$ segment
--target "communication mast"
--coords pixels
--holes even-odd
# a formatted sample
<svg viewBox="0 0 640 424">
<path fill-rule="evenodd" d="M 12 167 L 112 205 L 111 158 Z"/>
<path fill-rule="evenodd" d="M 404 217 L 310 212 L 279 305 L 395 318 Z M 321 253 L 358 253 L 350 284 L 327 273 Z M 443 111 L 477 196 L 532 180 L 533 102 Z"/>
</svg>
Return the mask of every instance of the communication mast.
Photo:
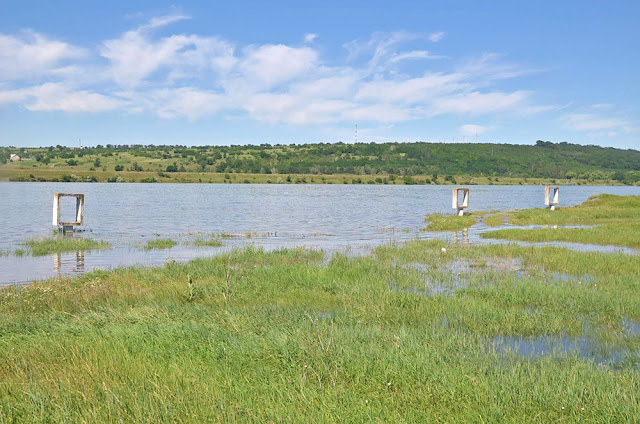
<svg viewBox="0 0 640 424">
<path fill-rule="evenodd" d="M 358 127 L 356 123 L 355 126 L 355 133 L 354 144 L 357 144 L 358 138 Z"/>
</svg>

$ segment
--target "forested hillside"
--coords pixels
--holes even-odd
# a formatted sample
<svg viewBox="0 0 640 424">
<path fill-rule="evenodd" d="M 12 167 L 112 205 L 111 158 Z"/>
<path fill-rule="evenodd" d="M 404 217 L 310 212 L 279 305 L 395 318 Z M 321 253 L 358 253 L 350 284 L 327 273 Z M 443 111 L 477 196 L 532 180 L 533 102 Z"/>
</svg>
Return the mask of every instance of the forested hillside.
<svg viewBox="0 0 640 424">
<path fill-rule="evenodd" d="M 71 148 L 60 146 L 44 148 L 0 148 L 1 168 L 12 152 L 33 161 L 32 167 L 63 168 L 86 170 L 171 173 L 176 172 L 270 174 L 302 174 L 321 175 L 342 174 L 365 175 L 459 175 L 534 178 L 551 178 L 595 180 L 616 180 L 630 185 L 640 181 L 640 151 L 539 141 L 535 145 L 415 143 L 383 143 L 274 145 L 264 144 L 257 146 L 168 146 L 112 145 L 83 148 Z"/>
</svg>

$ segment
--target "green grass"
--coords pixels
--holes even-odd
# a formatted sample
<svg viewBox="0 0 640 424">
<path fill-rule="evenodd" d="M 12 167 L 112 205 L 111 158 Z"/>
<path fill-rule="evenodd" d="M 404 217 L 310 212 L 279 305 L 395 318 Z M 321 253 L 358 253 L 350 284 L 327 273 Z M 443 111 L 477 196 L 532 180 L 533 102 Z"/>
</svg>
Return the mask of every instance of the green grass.
<svg viewBox="0 0 640 424">
<path fill-rule="evenodd" d="M 637 422 L 640 417 L 640 335 L 627 329 L 640 323 L 640 256 L 581 252 L 552 247 L 537 248 L 508 245 L 467 246 L 435 241 L 412 241 L 405 244 L 379 246 L 371 255 L 357 258 L 302 249 L 284 249 L 272 252 L 249 248 L 210 258 L 152 268 L 121 268 L 0 290 L 0 422 L 558 422 Z M 512 336 L 531 340 L 541 337 L 588 340 L 597 345 L 597 358 L 559 350 L 552 355 L 527 357 L 500 348 L 493 339 Z M 610 352 L 624 352 L 628 357 L 600 366 L 595 359 L 613 359 Z"/>
<path fill-rule="evenodd" d="M 58 253 L 72 251 L 107 249 L 111 248 L 110 244 L 106 242 L 83 238 L 55 237 L 45 238 L 31 239 L 23 244 L 27 246 L 31 249 L 31 254 L 34 256 L 40 256 L 52 253 Z M 25 253 L 22 249 L 18 249 L 13 253 L 20 256 Z"/>
<path fill-rule="evenodd" d="M 574 355 L 529 360 L 492 349 L 489 340 L 496 335 L 581 334 L 585 323 L 601 329 L 603 343 L 624 343 L 631 349 L 640 348 L 640 340 L 622 335 L 622 319 L 640 320 L 640 259 L 635 257 L 501 246 L 474 248 L 450 246 L 440 242 L 412 242 L 402 247 L 381 246 L 372 257 L 350 259 L 337 253 L 325 266 L 320 252 L 295 249 L 271 252 L 249 249 L 214 258 L 155 268 L 128 268 L 0 290 L 0 420 L 36 422 L 48 421 L 259 422 L 416 422 L 443 421 L 452 422 L 597 421 L 633 422 L 640 414 L 640 378 L 629 364 L 608 371 Z M 541 271 L 523 280 L 516 274 L 477 267 L 472 283 L 451 296 L 424 296 L 396 288 L 420 287 L 423 276 L 402 266 L 418 262 L 426 266 L 431 277 L 445 276 L 444 267 L 455 260 L 517 259 L 528 267 L 595 276 L 584 287 L 575 280 L 548 285 Z"/>
<path fill-rule="evenodd" d="M 496 227 L 500 226 L 504 224 L 505 216 L 507 216 L 503 213 L 493 213 L 495 214 L 487 215 L 484 217 L 483 221 L 487 226 L 492 227 Z"/>
<path fill-rule="evenodd" d="M 144 247 L 145 250 L 160 249 L 166 249 L 171 248 L 177 244 L 174 240 L 168 239 L 157 239 L 149 241 L 148 241 Z"/>
<path fill-rule="evenodd" d="M 587 244 L 610 245 L 622 246 L 636 248 L 640 248 L 640 223 L 635 223 L 631 224 L 614 224 L 599 226 L 591 228 L 540 228 L 523 230 L 521 229 L 507 229 L 481 233 L 481 238 L 487 238 L 524 241 L 529 242 L 545 242 L 550 241 L 583 243 Z"/>
<path fill-rule="evenodd" d="M 570 207 L 560 207 L 554 211 L 547 209 L 528 209 L 512 213 L 509 217 L 509 223 L 516 225 L 528 225 L 532 224 L 547 225 L 586 225 L 618 223 L 623 224 L 631 221 L 636 222 L 640 220 L 640 196 L 619 196 L 607 194 L 599 194 L 591 197 L 581 205 Z"/>
<path fill-rule="evenodd" d="M 430 231 L 455 231 L 470 227 L 477 222 L 477 218 L 472 215 L 456 216 L 458 215 L 444 215 L 437 213 L 427 215 L 426 220 L 430 223 L 423 229 Z"/>
<path fill-rule="evenodd" d="M 563 208 L 553 211 L 546 209 L 528 209 L 507 214 L 510 223 L 517 225 L 591 225 L 591 228 L 550 228 L 520 229 L 507 229 L 488 232 L 482 234 L 482 238 L 490 238 L 536 242 L 552 241 L 585 243 L 603 245 L 613 245 L 640 248 L 640 196 L 620 196 L 604 195 L 593 196 L 582 204 L 572 207 Z"/>
<path fill-rule="evenodd" d="M 202 247 L 219 247 L 223 245 L 222 241 L 217 237 L 214 237 L 210 238 L 203 238 L 194 240 L 191 244 L 195 246 Z"/>
</svg>

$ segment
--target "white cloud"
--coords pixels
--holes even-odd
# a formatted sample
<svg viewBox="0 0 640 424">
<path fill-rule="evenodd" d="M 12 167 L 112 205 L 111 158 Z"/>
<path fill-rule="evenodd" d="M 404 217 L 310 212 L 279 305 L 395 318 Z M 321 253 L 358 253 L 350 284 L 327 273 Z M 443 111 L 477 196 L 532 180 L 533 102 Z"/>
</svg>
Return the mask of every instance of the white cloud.
<svg viewBox="0 0 640 424">
<path fill-rule="evenodd" d="M 443 38 L 445 34 L 444 32 L 440 31 L 441 32 L 437 32 L 429 34 L 428 38 L 430 41 L 435 43 L 441 41 Z"/>
<path fill-rule="evenodd" d="M 251 47 L 244 50 L 244 57 L 238 65 L 245 79 L 249 83 L 257 83 L 267 88 L 296 78 L 300 76 L 305 75 L 316 67 L 318 59 L 318 55 L 316 51 L 309 47 L 304 47 L 296 48 L 280 44 L 278 45 L 265 45 L 257 47 Z"/>
<path fill-rule="evenodd" d="M 173 35 L 156 41 L 151 38 L 153 33 L 148 30 L 185 18 L 181 17 L 165 17 L 156 21 L 132 31 L 128 31 L 119 38 L 105 41 L 100 50 L 100 54 L 110 62 L 108 73 L 113 80 L 123 86 L 132 87 L 139 84 L 156 72 L 163 68 L 170 71 L 169 79 L 175 79 L 209 71 L 226 72 L 235 65 L 234 48 L 232 44 L 223 40 L 213 37 L 201 37 L 194 35 Z"/>
<path fill-rule="evenodd" d="M 486 93 L 474 92 L 462 94 L 457 94 L 444 98 L 437 99 L 434 103 L 433 115 L 449 113 L 454 114 L 466 114 L 477 115 L 516 110 L 525 106 L 529 92 L 523 91 L 518 91 L 510 93 L 494 92 Z"/>
<path fill-rule="evenodd" d="M 569 114 L 563 117 L 563 126 L 569 130 L 578 131 L 592 131 L 607 130 L 619 128 L 624 128 L 629 125 L 626 121 L 616 118 L 603 118 L 595 114 L 583 113 L 577 113 L 573 114 Z"/>
<path fill-rule="evenodd" d="M 223 96 L 217 93 L 199 90 L 191 87 L 185 87 L 176 89 L 163 89 L 155 90 L 145 95 L 144 99 L 140 101 L 139 94 L 135 93 L 130 99 L 131 102 L 135 102 L 143 105 L 139 112 L 151 111 L 160 117 L 169 119 L 179 117 L 185 117 L 190 120 L 194 120 L 218 112 L 224 104 Z"/>
<path fill-rule="evenodd" d="M 521 75 L 524 71 L 516 66 L 502 63 L 499 56 L 484 55 L 457 68 L 435 72 L 426 61 L 414 61 L 411 73 L 402 73 L 400 69 L 406 61 L 438 58 L 417 45 L 428 40 L 439 41 L 445 33 L 415 34 L 406 32 L 376 33 L 366 42 L 354 41 L 345 45 L 351 54 L 346 63 L 328 65 L 321 57 L 319 48 L 312 45 L 292 46 L 281 44 L 251 45 L 240 49 L 232 42 L 219 37 L 190 34 L 157 35 L 157 29 L 189 17 L 177 14 L 155 18 L 115 38 L 101 42 L 91 52 L 57 41 L 35 36 L 30 44 L 11 36 L 3 36 L 0 41 L 12 47 L 1 52 L 9 63 L 20 62 L 0 88 L 0 104 L 18 104 L 33 111 L 89 112 L 119 110 L 129 113 L 150 113 L 165 119 L 184 118 L 192 120 L 225 112 L 245 114 L 254 120 L 288 124 L 366 122 L 391 124 L 410 120 L 427 119 L 441 114 L 474 115 L 497 113 L 528 113 L 544 106 L 530 104 L 529 92 L 523 90 L 507 91 L 492 88 L 496 81 Z M 30 86 L 16 78 L 19 69 L 42 77 Z M 303 39 L 308 43 L 315 42 L 317 35 L 309 32 Z M 23 56 L 15 45 L 34 49 Z M 52 50 L 42 56 L 35 54 L 45 47 Z M 415 49 L 402 49 L 409 42 Z"/>
<path fill-rule="evenodd" d="M 437 56 L 431 55 L 428 51 L 422 50 L 416 50 L 412 51 L 403 53 L 395 54 L 391 57 L 389 61 L 393 63 L 394 62 L 398 62 L 403 60 L 412 59 L 433 59 L 442 58 L 442 56 Z"/>
<path fill-rule="evenodd" d="M 166 15 L 150 19 L 148 23 L 139 27 L 140 30 L 149 30 L 161 27 L 166 26 L 172 23 L 191 18 L 186 15 L 174 14 L 172 15 Z"/>
<path fill-rule="evenodd" d="M 355 40 L 343 45 L 349 52 L 348 61 L 352 61 L 363 55 L 371 56 L 368 62 L 371 69 L 374 70 L 377 68 L 384 67 L 387 63 L 390 57 L 396 54 L 396 48 L 399 44 L 420 38 L 420 35 L 402 31 L 387 33 L 380 32 L 374 33 L 368 41 L 362 42 Z"/>
<path fill-rule="evenodd" d="M 306 33 L 304 37 L 304 42 L 306 43 L 310 43 L 314 41 L 318 36 L 318 34 L 314 33 Z"/>
<path fill-rule="evenodd" d="M 82 49 L 61 41 L 52 40 L 41 34 L 31 31 L 25 31 L 20 37 L 0 34 L 0 79 L 11 80 L 16 79 L 20 80 L 43 76 L 58 71 L 65 60 L 82 58 L 86 52 Z"/>
<path fill-rule="evenodd" d="M 459 133 L 464 136 L 473 136 L 480 135 L 484 133 L 493 129 L 493 127 L 479 125 L 471 124 L 462 125 L 459 129 Z"/>
<path fill-rule="evenodd" d="M 378 80 L 362 83 L 361 87 L 356 96 L 356 99 L 380 102 L 387 102 L 411 104 L 414 103 L 428 103 L 440 96 L 458 91 L 470 87 L 464 81 L 464 75 L 455 73 L 444 74 L 440 73 L 438 74 L 426 74 L 422 77 L 396 80 Z"/>
<path fill-rule="evenodd" d="M 112 97 L 85 90 L 78 90 L 66 85 L 63 83 L 46 83 L 44 84 L 23 89 L 0 92 L 0 105 L 4 103 L 21 103 L 27 110 L 36 111 L 59 111 L 75 113 L 76 112 L 102 112 L 115 110 L 120 108 L 124 105 L 123 101 Z"/>
</svg>

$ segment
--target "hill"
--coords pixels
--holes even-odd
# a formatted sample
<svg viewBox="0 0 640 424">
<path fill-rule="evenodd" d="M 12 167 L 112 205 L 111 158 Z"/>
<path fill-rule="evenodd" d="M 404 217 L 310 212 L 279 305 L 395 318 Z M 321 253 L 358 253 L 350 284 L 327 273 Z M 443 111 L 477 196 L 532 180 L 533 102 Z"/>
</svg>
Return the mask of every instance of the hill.
<svg viewBox="0 0 640 424">
<path fill-rule="evenodd" d="M 65 176 L 78 175 L 104 180 L 137 173 L 160 180 L 178 175 L 236 174 L 251 175 L 307 175 L 348 176 L 408 176 L 424 176 L 423 182 L 441 181 L 444 176 L 450 182 L 455 176 L 558 179 L 590 181 L 614 181 L 626 184 L 634 184 L 640 181 L 640 151 L 552 142 L 540 140 L 534 145 L 488 144 L 405 143 L 309 144 L 294 145 L 198 146 L 110 145 L 84 148 L 72 148 L 61 146 L 42 148 L 0 148 L 0 179 L 25 179 L 25 170 L 29 170 L 30 179 L 38 179 L 36 174 Z M 16 163 L 5 163 L 13 152 L 28 160 Z"/>
</svg>

